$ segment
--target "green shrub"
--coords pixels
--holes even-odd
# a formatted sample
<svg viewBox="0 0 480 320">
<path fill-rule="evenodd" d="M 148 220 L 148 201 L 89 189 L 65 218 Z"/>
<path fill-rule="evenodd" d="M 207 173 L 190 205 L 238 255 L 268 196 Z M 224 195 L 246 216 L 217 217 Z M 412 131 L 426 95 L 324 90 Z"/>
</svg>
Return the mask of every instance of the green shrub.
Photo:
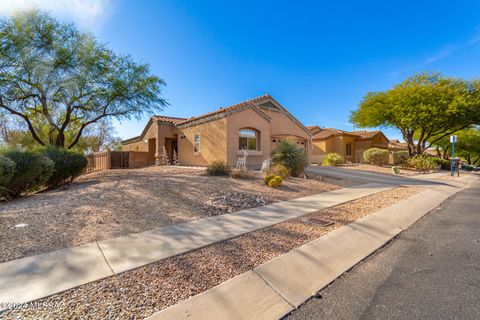
<svg viewBox="0 0 480 320">
<path fill-rule="evenodd" d="M 406 160 L 409 159 L 409 155 L 408 151 L 395 151 L 397 152 L 393 152 L 393 160 L 395 165 L 397 165 L 405 163 Z"/>
<path fill-rule="evenodd" d="M 248 171 L 247 170 L 239 169 L 235 169 L 235 168 L 231 170 L 230 175 L 232 178 L 237 179 L 245 179 L 249 177 Z"/>
<path fill-rule="evenodd" d="M 15 163 L 11 160 L 1 155 L 0 156 L 0 188 L 4 187 L 11 179 L 13 177 L 15 168 Z"/>
<path fill-rule="evenodd" d="M 220 176 L 229 175 L 230 171 L 229 167 L 222 161 L 215 161 L 207 167 L 206 171 L 207 175 L 214 176 Z"/>
<path fill-rule="evenodd" d="M 463 165 L 462 168 L 463 169 L 467 171 L 472 171 L 476 168 L 474 166 L 470 165 L 466 164 L 468 165 Z"/>
<path fill-rule="evenodd" d="M 66 183 L 72 182 L 76 178 L 83 173 L 87 166 L 88 162 L 86 158 L 82 155 L 65 149 L 53 147 L 47 147 L 40 150 L 40 152 L 45 156 L 54 162 L 54 169 L 53 173 L 49 179 L 46 183 L 48 187 L 56 187 Z"/>
<path fill-rule="evenodd" d="M 291 139 L 287 139 L 279 142 L 276 147 L 271 154 L 272 164 L 276 165 L 280 164 L 285 166 L 289 171 L 292 176 L 298 176 L 303 172 L 305 164 L 305 153 L 303 149 L 297 146 L 296 142 Z"/>
<path fill-rule="evenodd" d="M 448 160 L 436 157 L 430 157 L 430 160 L 434 162 L 438 168 L 438 166 L 440 166 L 442 170 L 450 170 L 451 164 L 452 163 Z"/>
<path fill-rule="evenodd" d="M 3 155 L 15 163 L 15 170 L 13 175 L 9 182 L 5 184 L 5 197 L 11 198 L 20 196 L 24 194 L 38 190 L 48 181 L 53 172 L 54 164 L 50 159 L 37 152 L 11 149 L 4 152 Z"/>
<path fill-rule="evenodd" d="M 288 168 L 282 164 L 276 164 L 270 168 L 268 172 L 272 174 L 280 176 L 284 179 L 290 176 L 290 172 Z"/>
<path fill-rule="evenodd" d="M 283 179 L 279 176 L 275 176 L 269 180 L 268 185 L 269 187 L 276 188 L 280 186 L 283 182 Z"/>
<path fill-rule="evenodd" d="M 406 163 L 409 166 L 419 170 L 431 170 L 435 169 L 439 166 L 438 165 L 434 159 L 433 157 L 421 154 L 422 155 L 417 155 L 407 160 Z"/>
<path fill-rule="evenodd" d="M 328 153 L 325 157 L 323 161 L 322 165 L 327 166 L 336 166 L 340 165 L 344 163 L 344 159 L 343 158 L 340 154 L 336 153 Z"/>
<path fill-rule="evenodd" d="M 388 151 L 389 150 L 377 148 L 371 148 L 364 151 L 363 156 L 364 159 L 367 163 L 375 165 L 382 165 L 388 163 L 389 154 Z"/>
</svg>

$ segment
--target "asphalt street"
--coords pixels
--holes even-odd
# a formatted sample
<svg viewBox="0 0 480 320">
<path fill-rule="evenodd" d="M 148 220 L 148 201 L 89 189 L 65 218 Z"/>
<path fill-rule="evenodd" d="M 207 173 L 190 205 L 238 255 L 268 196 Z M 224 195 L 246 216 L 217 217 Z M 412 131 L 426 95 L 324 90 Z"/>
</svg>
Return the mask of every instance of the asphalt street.
<svg viewBox="0 0 480 320">
<path fill-rule="evenodd" d="M 430 179 L 436 174 L 422 175 L 411 177 L 403 176 L 399 175 L 397 176 L 389 174 L 359 170 L 355 170 L 338 167 L 309 166 L 305 168 L 305 172 L 307 175 L 328 177 L 333 179 L 356 180 L 366 183 L 375 183 L 393 185 L 432 185 L 441 184 L 443 181 L 434 181 Z M 448 174 L 448 172 L 442 172 L 437 175 L 443 175 Z"/>
<path fill-rule="evenodd" d="M 311 299 L 286 318 L 291 320 L 310 319 L 475 319 L 480 319 L 480 184 L 478 180 L 469 187 L 461 191 L 416 223 L 379 251 L 362 262 L 320 292 L 319 297 Z"/>
</svg>

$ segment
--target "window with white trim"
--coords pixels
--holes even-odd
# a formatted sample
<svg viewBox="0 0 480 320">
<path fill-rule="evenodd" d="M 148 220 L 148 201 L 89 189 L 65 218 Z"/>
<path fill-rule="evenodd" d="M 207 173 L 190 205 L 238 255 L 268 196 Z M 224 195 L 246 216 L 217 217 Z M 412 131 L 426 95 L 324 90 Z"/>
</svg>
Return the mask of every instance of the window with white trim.
<svg viewBox="0 0 480 320">
<path fill-rule="evenodd" d="M 239 131 L 239 150 L 259 150 L 259 132 L 253 129 L 242 129 L 240 130 Z"/>
</svg>

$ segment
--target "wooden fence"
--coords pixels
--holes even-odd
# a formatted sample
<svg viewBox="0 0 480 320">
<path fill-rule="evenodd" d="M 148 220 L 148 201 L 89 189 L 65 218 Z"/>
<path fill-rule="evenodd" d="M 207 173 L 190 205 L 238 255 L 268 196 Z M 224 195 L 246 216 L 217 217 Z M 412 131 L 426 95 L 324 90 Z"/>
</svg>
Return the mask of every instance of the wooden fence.
<svg viewBox="0 0 480 320">
<path fill-rule="evenodd" d="M 124 151 L 106 151 L 92 154 L 87 156 L 88 161 L 87 170 L 88 172 L 92 171 L 114 169 L 136 168 L 143 167 L 150 165 L 148 162 L 148 152 Z"/>
</svg>

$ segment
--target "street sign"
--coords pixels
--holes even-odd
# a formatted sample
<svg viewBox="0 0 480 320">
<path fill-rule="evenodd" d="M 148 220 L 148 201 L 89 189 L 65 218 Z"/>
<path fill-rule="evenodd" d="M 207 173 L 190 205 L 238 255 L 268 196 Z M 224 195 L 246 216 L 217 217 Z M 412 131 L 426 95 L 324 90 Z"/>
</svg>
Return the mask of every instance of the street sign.
<svg viewBox="0 0 480 320">
<path fill-rule="evenodd" d="M 451 175 L 453 178 L 455 171 L 455 148 L 455 144 L 457 141 L 457 137 L 456 135 L 452 135 L 451 137 L 450 135 L 450 141 L 452 145 L 451 148 L 452 148 L 451 161 Z"/>
</svg>

